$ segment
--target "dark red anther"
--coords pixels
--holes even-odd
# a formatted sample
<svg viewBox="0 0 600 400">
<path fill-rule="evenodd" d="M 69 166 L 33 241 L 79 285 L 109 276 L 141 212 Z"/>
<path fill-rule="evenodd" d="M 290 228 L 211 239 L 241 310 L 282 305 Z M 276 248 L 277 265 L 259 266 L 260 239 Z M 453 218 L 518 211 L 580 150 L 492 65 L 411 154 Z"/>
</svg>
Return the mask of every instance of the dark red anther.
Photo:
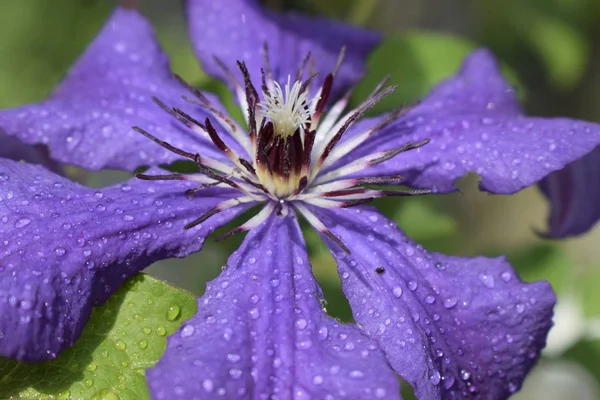
<svg viewBox="0 0 600 400">
<path fill-rule="evenodd" d="M 333 83 L 333 74 L 328 74 L 324 81 L 322 88 L 320 97 L 315 108 L 314 119 L 318 119 L 322 113 L 324 109 L 331 91 Z"/>
</svg>

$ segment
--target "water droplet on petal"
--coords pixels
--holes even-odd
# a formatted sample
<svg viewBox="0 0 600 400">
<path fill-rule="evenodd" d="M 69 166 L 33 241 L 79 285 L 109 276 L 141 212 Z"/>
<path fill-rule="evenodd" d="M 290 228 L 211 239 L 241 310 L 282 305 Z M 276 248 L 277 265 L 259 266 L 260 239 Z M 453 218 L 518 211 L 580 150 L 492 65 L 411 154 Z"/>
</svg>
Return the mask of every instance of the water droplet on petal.
<svg viewBox="0 0 600 400">
<path fill-rule="evenodd" d="M 364 373 L 362 371 L 358 370 L 352 370 L 351 372 L 350 370 L 349 376 L 354 379 L 360 379 L 364 377 Z"/>
<path fill-rule="evenodd" d="M 328 336 L 328 328 L 324 326 L 318 330 L 318 335 L 320 340 L 325 340 Z"/>
<path fill-rule="evenodd" d="M 22 217 L 15 222 L 14 226 L 17 228 L 21 228 L 28 225 L 30 222 L 31 224 L 31 219 L 26 217 Z"/>
<path fill-rule="evenodd" d="M 194 326 L 192 325 L 187 324 L 181 329 L 180 333 L 180 337 L 185 338 L 192 336 L 194 334 L 195 330 Z"/>
<path fill-rule="evenodd" d="M 438 385 L 441 381 L 441 376 L 439 372 L 440 371 L 434 370 L 431 374 L 429 378 L 430 382 L 434 385 Z"/>
<path fill-rule="evenodd" d="M 446 298 L 443 302 L 444 307 L 449 309 L 453 307 L 457 304 L 458 300 L 457 298 L 453 297 L 448 297 L 450 298 Z"/>
<path fill-rule="evenodd" d="M 401 287 L 397 286 L 393 288 L 392 293 L 396 298 L 400 298 L 402 295 L 403 291 Z"/>
<path fill-rule="evenodd" d="M 230 371 L 229 369 L 229 374 L 231 377 L 231 378 L 236 380 L 241 378 L 243 374 L 243 371 L 239 369 L 231 369 Z"/>
<path fill-rule="evenodd" d="M 214 387 L 213 381 L 209 379 L 205 379 L 202 383 L 202 386 L 206 392 L 212 392 L 212 391 Z"/>
<path fill-rule="evenodd" d="M 297 328 L 301 330 L 306 328 L 307 324 L 307 323 L 306 319 L 298 319 L 295 324 Z"/>
<path fill-rule="evenodd" d="M 471 375 L 467 370 L 463 369 L 461 369 L 459 373 L 460 373 L 460 378 L 464 381 L 466 381 L 470 379 Z"/>
<path fill-rule="evenodd" d="M 482 282 L 484 286 L 491 289 L 494 288 L 495 284 L 494 279 L 492 276 L 486 274 L 482 274 L 478 276 L 481 282 Z"/>
<path fill-rule="evenodd" d="M 515 306 L 516 311 L 518 314 L 522 314 L 523 313 L 525 309 L 525 305 L 521 303 L 517 303 Z"/>
</svg>

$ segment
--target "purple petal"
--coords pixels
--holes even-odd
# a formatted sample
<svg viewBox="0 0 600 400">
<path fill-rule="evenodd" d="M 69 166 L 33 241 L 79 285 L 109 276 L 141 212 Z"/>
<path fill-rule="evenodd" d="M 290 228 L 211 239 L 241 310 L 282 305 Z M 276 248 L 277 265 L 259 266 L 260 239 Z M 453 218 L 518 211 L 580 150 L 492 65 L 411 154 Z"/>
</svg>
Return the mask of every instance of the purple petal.
<svg viewBox="0 0 600 400">
<path fill-rule="evenodd" d="M 172 76 L 167 58 L 160 48 L 149 22 L 135 11 L 118 8 L 109 19 L 102 30 L 49 98 L 41 103 L 0 111 L 0 126 L 8 133 L 30 144 L 42 143 L 49 147 L 53 158 L 62 162 L 93 169 L 110 168 L 132 170 L 144 165 L 157 165 L 173 161 L 175 156 L 131 129 L 134 125 L 149 131 L 161 139 L 190 152 L 199 152 L 206 156 L 225 158 L 207 139 L 193 132 L 177 122 L 151 100 L 154 95 L 170 106 L 177 106 L 185 110 L 191 108 L 190 104 L 181 99 L 181 95 L 190 95 Z M 209 115 L 194 105 L 194 117 L 201 121 Z"/>
<path fill-rule="evenodd" d="M 479 50 L 467 58 L 460 72 L 433 90 L 425 100 L 410 111 L 407 115 L 349 155 L 346 161 L 377 151 L 398 147 L 409 141 L 415 142 L 430 138 L 430 143 L 416 150 L 401 154 L 386 162 L 362 171 L 355 176 L 405 175 L 410 186 L 430 188 L 438 192 L 455 191 L 454 181 L 468 172 L 477 172 L 481 177 L 481 188 L 494 193 L 512 193 L 535 183 L 550 173 L 585 155 L 600 143 L 600 125 L 591 123 L 563 118 L 532 118 L 521 115 L 512 90 L 504 80 L 492 55 L 487 50 Z"/>
<path fill-rule="evenodd" d="M 224 199 L 230 198 L 235 191 L 214 188 L 199 192 L 195 198 L 189 198 L 183 192 L 192 186 L 186 182 L 150 182 L 133 179 L 123 184 L 95 190 L 79 185 L 37 166 L 0 159 L 0 355 L 25 360 L 41 360 L 55 357 L 58 352 L 72 344 L 81 332 L 93 305 L 104 302 L 119 286 L 123 281 L 155 261 L 171 257 L 183 257 L 200 249 L 205 238 L 211 231 L 235 217 L 241 210 L 232 210 L 217 215 L 198 227 L 186 231 L 182 227 Z"/>
<path fill-rule="evenodd" d="M 550 327 L 555 296 L 546 282 L 522 283 L 505 259 L 451 257 L 427 252 L 409 239 L 390 221 L 371 208 L 359 207 L 355 209 L 327 211 L 328 226 L 353 252 L 349 256 L 330 243 L 342 280 L 342 287 L 350 303 L 356 321 L 364 326 L 364 332 L 378 341 L 395 371 L 412 384 L 418 397 L 425 399 L 461 399 L 465 398 L 500 399 L 519 389 L 525 376 L 537 359 Z"/>
<path fill-rule="evenodd" d="M 380 41 L 380 35 L 363 29 L 320 18 L 288 13 L 277 13 L 261 8 L 256 0 L 231 0 L 224 2 L 205 0 L 189 0 L 187 8 L 191 39 L 197 56 L 202 63 L 204 71 L 223 80 L 227 80 L 227 76 L 214 60 L 215 55 L 242 80 L 235 61 L 245 61 L 256 86 L 260 84 L 260 69 L 264 68 L 263 43 L 268 43 L 270 63 L 274 79 L 280 82 L 286 82 L 289 74 L 293 78 L 309 50 L 315 63 L 314 67 L 320 81 L 334 69 L 340 52 L 343 46 L 347 46 L 344 62 L 336 78 L 334 90 L 341 90 L 357 82 L 364 73 L 366 57 Z"/>
<path fill-rule="evenodd" d="M 209 283 L 203 297 L 198 299 L 198 313 L 168 339 L 167 350 L 155 368 L 148 370 L 147 380 L 154 399 L 202 399 L 220 395 L 224 398 L 305 399 L 350 399 L 399 398 L 398 382 L 375 343 L 352 326 L 339 323 L 326 315 L 322 308 L 322 294 L 312 274 L 303 239 L 296 218 L 280 218 L 273 216 L 261 226 L 250 232 L 240 248 L 232 255 L 224 272 L 215 280 Z"/>
<path fill-rule="evenodd" d="M 540 187 L 549 200 L 552 208 L 549 220 L 549 229 L 548 236 L 558 238 L 586 233 L 600 218 L 600 180 L 600 146 L 586 156 L 570 164 L 563 169 L 548 176 L 540 182 Z"/>
</svg>

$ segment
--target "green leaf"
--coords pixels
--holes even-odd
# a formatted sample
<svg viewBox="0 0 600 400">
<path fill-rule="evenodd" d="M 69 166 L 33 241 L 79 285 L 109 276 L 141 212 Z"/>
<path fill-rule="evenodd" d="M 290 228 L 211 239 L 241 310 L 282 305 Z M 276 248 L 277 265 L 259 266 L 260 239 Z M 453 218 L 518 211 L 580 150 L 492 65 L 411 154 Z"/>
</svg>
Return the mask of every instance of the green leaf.
<svg viewBox="0 0 600 400">
<path fill-rule="evenodd" d="M 59 81 L 71 64 L 94 36 L 111 10 L 109 2 L 60 0 L 50 2 L 43 0 L 32 0 L 25 2 L 0 2 L 0 54 L 4 54 L 0 71 L 0 107 L 16 106 L 28 102 L 38 101 L 49 93 Z"/>
<path fill-rule="evenodd" d="M 507 253 L 507 258 L 510 263 L 515 269 L 523 280 L 529 282 L 540 280 L 545 280 L 549 282 L 554 290 L 559 295 L 565 290 L 570 290 L 573 286 L 574 272 L 574 262 L 560 246 L 551 244 L 542 244 Z M 498 254 L 502 254 L 501 250 Z"/>
<path fill-rule="evenodd" d="M 436 199 L 411 198 L 406 199 L 402 207 L 396 210 L 395 215 L 395 219 L 400 227 L 412 238 L 418 242 L 434 238 L 446 237 L 447 238 L 456 235 L 458 227 L 455 219 L 449 215 L 442 212 L 434 207 Z"/>
<path fill-rule="evenodd" d="M 34 364 L 26 364 L 7 359 L 0 359 L 0 398 L 47 399 L 95 399 L 112 400 L 143 399 L 149 397 L 143 372 L 155 364 L 164 351 L 167 336 L 175 331 L 183 321 L 191 317 L 196 311 L 195 297 L 144 274 L 139 274 L 129 280 L 103 305 L 94 309 L 81 337 L 75 345 L 65 351 L 55 360 Z"/>
<path fill-rule="evenodd" d="M 560 19 L 538 12 L 531 12 L 528 21 L 527 38 L 544 62 L 551 82 L 558 89 L 569 89 L 579 82 L 585 72 L 589 57 L 589 44 L 585 36 L 576 29 Z"/>
<path fill-rule="evenodd" d="M 428 90 L 441 80 L 455 73 L 464 59 L 476 46 L 473 42 L 454 36 L 435 33 L 421 32 L 413 32 L 399 36 L 393 36 L 386 38 L 370 57 L 368 64 L 369 72 L 355 92 L 352 100 L 360 101 L 368 95 L 379 81 L 389 74 L 391 78 L 389 83 L 397 86 L 396 91 L 385 98 L 372 109 L 372 114 L 376 114 L 396 108 L 402 104 L 412 103 L 424 96 Z"/>
<path fill-rule="evenodd" d="M 581 289 L 584 313 L 585 317 L 596 317 L 600 315 L 600 290 L 597 290 L 600 286 L 600 266 L 596 264 L 596 268 L 587 268 L 580 272 L 577 284 Z"/>
</svg>

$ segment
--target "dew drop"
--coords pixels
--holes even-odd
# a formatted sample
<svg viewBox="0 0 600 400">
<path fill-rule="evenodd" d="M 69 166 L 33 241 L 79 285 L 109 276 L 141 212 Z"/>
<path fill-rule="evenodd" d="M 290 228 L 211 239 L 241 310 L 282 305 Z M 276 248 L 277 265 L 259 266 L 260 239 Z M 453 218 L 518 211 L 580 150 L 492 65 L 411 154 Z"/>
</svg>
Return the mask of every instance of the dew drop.
<svg viewBox="0 0 600 400">
<path fill-rule="evenodd" d="M 148 341 L 146 339 L 142 339 L 138 341 L 138 347 L 141 349 L 146 349 L 148 345 Z"/>
<path fill-rule="evenodd" d="M 243 373 L 242 370 L 238 369 L 231 369 L 230 371 L 229 369 L 229 374 L 231 377 L 231 378 L 236 380 L 241 378 Z"/>
<path fill-rule="evenodd" d="M 409 290 L 414 291 L 418 288 L 418 283 L 415 281 L 410 281 L 409 280 L 408 285 Z"/>
<path fill-rule="evenodd" d="M 402 295 L 403 291 L 401 287 L 397 286 L 393 288 L 392 293 L 396 298 L 400 298 Z"/>
<path fill-rule="evenodd" d="M 490 289 L 494 288 L 495 284 L 494 279 L 492 276 L 486 274 L 482 274 L 478 276 L 481 282 L 482 282 L 484 286 Z"/>
<path fill-rule="evenodd" d="M 308 339 L 306 339 L 297 343 L 296 346 L 298 348 L 304 350 L 310 349 L 312 346 L 312 341 Z"/>
<path fill-rule="evenodd" d="M 515 306 L 516 311 L 518 314 L 522 314 L 524 312 L 525 308 L 524 304 L 520 303 L 517 303 Z"/>
<path fill-rule="evenodd" d="M 97 365 L 96 363 L 92 361 L 92 362 L 88 364 L 86 368 L 87 370 L 92 372 L 96 371 L 97 367 Z"/>
<path fill-rule="evenodd" d="M 306 328 L 307 327 L 307 323 L 306 319 L 298 319 L 295 324 L 298 329 L 302 330 Z"/>
<path fill-rule="evenodd" d="M 185 338 L 189 337 L 193 335 L 195 331 L 195 329 L 193 325 L 186 324 L 181 330 L 180 333 L 180 337 Z"/>
<path fill-rule="evenodd" d="M 164 326 L 160 325 L 156 328 L 156 334 L 159 336 L 165 336 L 166 334 L 166 328 Z"/>
<path fill-rule="evenodd" d="M 172 321 L 176 320 L 179 316 L 181 312 L 181 309 L 179 305 L 173 305 L 170 305 L 167 311 L 166 316 L 167 320 Z"/>
<path fill-rule="evenodd" d="M 441 376 L 439 372 L 440 371 L 434 370 L 431 374 L 429 378 L 430 382 L 434 385 L 438 385 L 441 381 Z"/>
<path fill-rule="evenodd" d="M 260 316 L 260 312 L 257 308 L 253 307 L 255 308 L 250 309 L 248 313 L 249 313 L 250 318 L 257 320 Z"/>
<path fill-rule="evenodd" d="M 214 385 L 211 379 L 206 379 L 202 382 L 202 386 L 205 391 L 210 393 L 214 389 Z"/>
<path fill-rule="evenodd" d="M 22 217 L 15 222 L 14 226 L 17 228 L 21 228 L 27 226 L 30 222 L 31 224 L 31 219 L 26 217 Z"/>
<path fill-rule="evenodd" d="M 448 297 L 450 298 L 446 298 L 443 302 L 444 307 L 448 309 L 452 308 L 453 307 L 457 304 L 458 300 L 457 298 L 453 297 Z"/>
<path fill-rule="evenodd" d="M 66 250 L 65 249 L 61 247 L 58 247 L 54 249 L 55 254 L 58 256 L 62 256 L 66 254 Z"/>
<path fill-rule="evenodd" d="M 453 386 L 455 382 L 455 378 L 452 375 L 442 376 L 443 386 L 445 389 L 449 389 Z"/>
<path fill-rule="evenodd" d="M 318 330 L 318 336 L 320 340 L 325 340 L 328 336 L 328 328 L 324 326 Z"/>
<path fill-rule="evenodd" d="M 470 379 L 471 375 L 467 370 L 463 369 L 461 369 L 459 373 L 460 373 L 460 378 L 464 381 L 466 381 Z"/>
<path fill-rule="evenodd" d="M 118 350 L 122 350 L 121 351 L 125 350 L 127 346 L 126 345 L 123 341 L 119 339 L 114 343 L 114 347 Z"/>
<path fill-rule="evenodd" d="M 314 376 L 312 381 L 315 385 L 319 385 L 323 383 L 324 381 L 323 377 L 319 375 L 315 375 L 317 376 Z"/>
<path fill-rule="evenodd" d="M 364 377 L 364 373 L 362 371 L 358 370 L 352 370 L 351 372 L 350 370 L 349 376 L 354 379 L 360 379 Z"/>
<path fill-rule="evenodd" d="M 433 296 L 429 295 L 425 297 L 425 300 L 424 298 L 425 303 L 429 304 L 433 304 L 435 302 L 435 298 Z"/>
</svg>

